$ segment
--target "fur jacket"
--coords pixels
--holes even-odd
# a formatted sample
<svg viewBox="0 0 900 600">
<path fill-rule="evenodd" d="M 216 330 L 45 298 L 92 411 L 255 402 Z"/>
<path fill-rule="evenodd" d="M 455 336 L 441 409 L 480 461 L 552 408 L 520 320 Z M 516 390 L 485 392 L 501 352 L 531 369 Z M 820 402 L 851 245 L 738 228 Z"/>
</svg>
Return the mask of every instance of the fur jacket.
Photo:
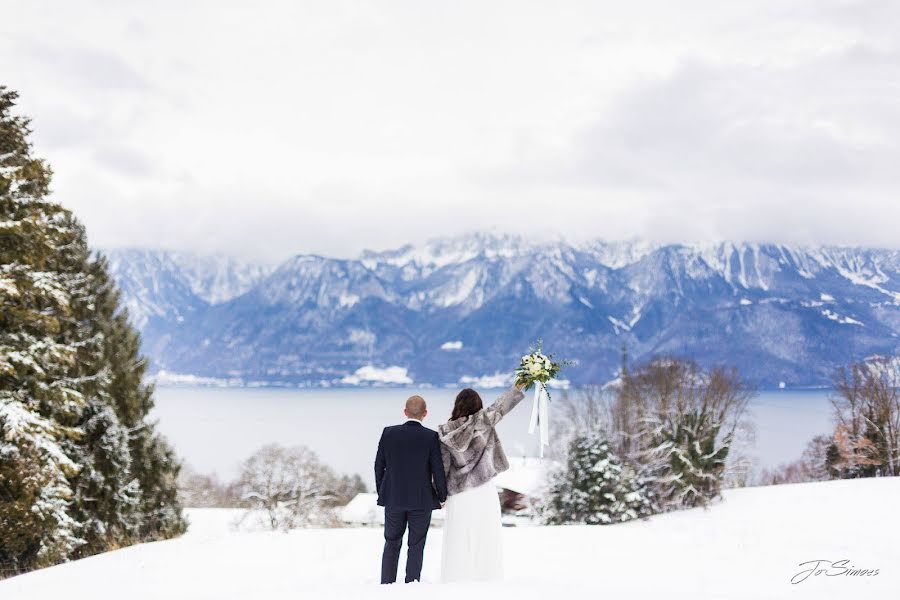
<svg viewBox="0 0 900 600">
<path fill-rule="evenodd" d="M 448 495 L 454 495 L 467 489 L 476 487 L 487 482 L 495 476 L 509 468 L 509 464 L 495 429 L 497 423 L 524 398 L 524 393 L 513 386 L 498 397 L 493 404 L 469 416 L 444 423 L 438 427 L 443 463 L 446 476 Z"/>
</svg>

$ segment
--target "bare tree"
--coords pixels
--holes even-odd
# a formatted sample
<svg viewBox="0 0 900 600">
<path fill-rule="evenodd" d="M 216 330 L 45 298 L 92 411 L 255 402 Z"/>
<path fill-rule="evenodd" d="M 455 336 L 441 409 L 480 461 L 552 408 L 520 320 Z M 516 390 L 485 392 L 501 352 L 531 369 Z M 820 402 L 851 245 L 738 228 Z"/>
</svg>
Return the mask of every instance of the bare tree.
<svg viewBox="0 0 900 600">
<path fill-rule="evenodd" d="M 587 433 L 602 433 L 608 441 L 614 452 L 619 456 L 631 462 L 637 462 L 638 440 L 641 430 L 642 423 L 638 409 L 640 403 L 634 402 L 631 395 L 625 393 L 621 381 L 606 386 L 588 385 L 577 389 L 572 399 L 568 392 L 564 394 L 559 424 L 565 440 L 571 440 L 574 436 Z"/>
<path fill-rule="evenodd" d="M 598 385 L 587 385 L 578 388 L 572 392 L 567 391 L 563 392 L 559 408 L 559 419 L 550 425 L 560 429 L 564 437 L 568 438 L 574 434 L 589 433 L 602 433 L 610 437 L 616 432 L 612 411 L 616 396 L 614 391 Z"/>
<path fill-rule="evenodd" d="M 315 453 L 303 446 L 287 448 L 275 444 L 265 446 L 244 462 L 238 483 L 242 499 L 250 504 L 251 510 L 247 513 L 259 515 L 270 528 L 286 530 L 300 527 L 330 525 L 334 523 L 333 506 L 334 491 L 337 486 L 337 479 L 332 470 L 320 462 Z"/>
<path fill-rule="evenodd" d="M 836 425 L 831 463 L 840 473 L 841 477 L 860 477 L 880 475 L 894 476 L 900 474 L 900 370 L 896 361 L 882 357 L 877 357 L 838 369 L 834 379 L 836 394 L 832 399 Z"/>
<path fill-rule="evenodd" d="M 827 435 L 817 435 L 809 441 L 801 456 L 801 462 L 804 470 L 809 481 L 823 481 L 832 478 L 827 464 L 829 446 L 831 441 Z"/>
<path fill-rule="evenodd" d="M 772 485 L 818 481 L 823 481 L 832 478 L 827 467 L 829 450 L 833 443 L 833 436 L 819 435 L 810 440 L 802 454 L 800 459 L 779 466 L 775 468 L 763 469 L 756 480 L 756 485 Z"/>
<path fill-rule="evenodd" d="M 738 422 L 734 432 L 730 450 L 726 461 L 723 482 L 723 487 L 728 488 L 746 487 L 752 484 L 757 465 L 756 452 L 756 424 L 751 418 L 742 418 Z"/>
<path fill-rule="evenodd" d="M 181 504 L 186 507 L 199 508 L 215 507 L 220 508 L 236 508 L 246 504 L 241 501 L 239 492 L 235 483 L 224 483 L 214 474 L 202 474 L 187 465 L 183 465 L 178 478 L 178 491 Z"/>
<path fill-rule="evenodd" d="M 728 457 L 740 425 L 744 422 L 747 404 L 754 393 L 734 370 L 718 366 L 704 371 L 693 361 L 671 357 L 653 359 L 623 377 L 616 412 L 618 420 L 626 430 L 630 454 L 635 461 L 643 465 L 645 474 L 656 481 L 659 501 L 665 506 L 672 508 L 702 505 L 719 494 L 723 481 Z"/>
</svg>

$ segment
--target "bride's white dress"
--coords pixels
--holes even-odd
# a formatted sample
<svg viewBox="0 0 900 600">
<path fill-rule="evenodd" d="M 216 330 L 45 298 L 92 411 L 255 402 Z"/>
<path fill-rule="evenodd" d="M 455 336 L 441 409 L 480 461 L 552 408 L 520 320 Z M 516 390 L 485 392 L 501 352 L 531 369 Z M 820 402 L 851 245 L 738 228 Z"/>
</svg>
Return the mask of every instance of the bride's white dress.
<svg viewBox="0 0 900 600">
<path fill-rule="evenodd" d="M 444 506 L 444 520 L 442 552 L 441 578 L 443 582 L 464 581 L 486 581 L 502 579 L 501 508 L 495 483 L 491 480 L 481 485 L 449 496 Z"/>
</svg>

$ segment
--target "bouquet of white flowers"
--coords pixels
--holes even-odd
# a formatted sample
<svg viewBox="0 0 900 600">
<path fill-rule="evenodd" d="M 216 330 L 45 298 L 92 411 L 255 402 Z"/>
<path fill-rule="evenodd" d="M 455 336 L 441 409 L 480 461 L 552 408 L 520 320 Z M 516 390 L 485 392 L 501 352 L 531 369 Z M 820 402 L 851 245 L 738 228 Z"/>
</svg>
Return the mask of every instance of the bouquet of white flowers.
<svg viewBox="0 0 900 600">
<path fill-rule="evenodd" d="M 552 357 L 544 354 L 538 350 L 522 357 L 520 365 L 515 372 L 516 378 L 515 383 L 520 386 L 524 385 L 523 389 L 527 391 L 529 389 L 537 383 L 545 385 L 551 380 L 556 378 L 566 361 L 560 362 L 553 362 Z"/>
<path fill-rule="evenodd" d="M 575 364 L 571 361 L 563 360 L 558 362 L 554 362 L 552 355 L 543 354 L 542 343 L 540 339 L 530 353 L 522 357 L 519 367 L 515 371 L 515 384 L 527 391 L 534 385 L 535 392 L 529 429 L 529 433 L 534 433 L 535 429 L 540 429 L 540 456 L 543 457 L 544 446 L 549 444 L 549 409 L 550 395 L 545 384 L 557 377 L 564 365 Z"/>
</svg>

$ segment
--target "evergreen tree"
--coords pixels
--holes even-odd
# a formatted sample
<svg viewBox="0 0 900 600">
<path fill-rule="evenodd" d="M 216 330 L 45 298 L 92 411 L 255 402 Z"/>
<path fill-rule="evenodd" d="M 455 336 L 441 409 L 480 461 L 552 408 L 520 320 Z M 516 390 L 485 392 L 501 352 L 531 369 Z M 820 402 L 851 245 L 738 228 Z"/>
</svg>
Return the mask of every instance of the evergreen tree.
<svg viewBox="0 0 900 600">
<path fill-rule="evenodd" d="M 79 269 L 82 231 L 68 223 L 65 210 L 46 200 L 51 171 L 43 161 L 30 156 L 28 119 L 11 114 L 17 94 L 0 87 L 0 302 L 4 308 L 0 313 L 0 473 L 0 561 L 12 568 L 47 565 L 66 558 L 85 542 L 80 536 L 80 526 L 68 509 L 74 493 L 71 481 L 81 468 L 67 450 L 80 433 L 76 426 L 85 402 L 72 373 L 77 359 L 77 328 L 72 316 L 72 303 L 77 303 L 81 285 Z"/>
<path fill-rule="evenodd" d="M 367 492 L 367 488 L 361 476 L 357 474 L 349 475 L 344 474 L 335 480 L 332 486 L 334 488 L 331 494 L 332 497 L 329 503 L 334 506 L 344 506 L 350 502 L 356 495 Z"/>
<path fill-rule="evenodd" d="M 543 512 L 546 522 L 552 524 L 576 523 L 595 524 L 609 524 L 623 522 L 650 515 L 657 511 L 654 500 L 647 489 L 632 470 L 626 466 L 610 449 L 606 440 L 595 433 L 577 435 L 570 444 L 565 468 L 556 474 L 551 485 L 548 501 Z"/>
<path fill-rule="evenodd" d="M 664 473 L 645 473 L 657 483 L 658 492 L 664 504 L 681 507 L 692 507 L 705 504 L 719 494 L 732 441 L 731 432 L 721 436 L 722 423 L 714 420 L 707 414 L 700 411 L 694 411 L 679 414 L 677 419 L 661 427 L 656 434 L 657 445 L 653 448 L 652 453 L 663 458 Z"/>
<path fill-rule="evenodd" d="M 69 211 L 47 199 L 51 172 L 45 162 L 32 156 L 27 118 L 12 114 L 17 94 L 0 86 L 0 302 L 4 308 L 0 315 L 0 562 L 17 569 L 38 567 L 137 541 L 178 534 L 184 527 L 173 484 L 179 467 L 170 449 L 157 437 L 145 416 L 152 405 L 152 390 L 140 383 L 146 364 L 139 354 L 139 339 L 118 307 L 118 295 L 108 275 L 104 260 L 91 258 L 84 229 Z"/>
<path fill-rule="evenodd" d="M 98 256 L 87 265 L 92 287 L 93 308 L 91 338 L 100 342 L 98 351 L 84 361 L 88 372 L 99 376 L 87 376 L 94 398 L 102 401 L 87 423 L 93 423 L 97 441 L 92 448 L 103 484 L 104 493 L 91 495 L 98 507 L 91 512 L 104 514 L 104 528 L 114 528 L 113 538 L 145 540 L 163 539 L 183 532 L 185 526 L 177 496 L 176 482 L 180 466 L 169 446 L 154 432 L 153 424 L 145 419 L 153 406 L 152 385 L 142 383 L 148 362 L 140 354 L 140 338 L 128 321 L 127 311 L 120 309 L 120 293 L 110 277 L 106 257 Z M 112 456 L 119 457 L 118 464 L 111 460 Z"/>
</svg>

